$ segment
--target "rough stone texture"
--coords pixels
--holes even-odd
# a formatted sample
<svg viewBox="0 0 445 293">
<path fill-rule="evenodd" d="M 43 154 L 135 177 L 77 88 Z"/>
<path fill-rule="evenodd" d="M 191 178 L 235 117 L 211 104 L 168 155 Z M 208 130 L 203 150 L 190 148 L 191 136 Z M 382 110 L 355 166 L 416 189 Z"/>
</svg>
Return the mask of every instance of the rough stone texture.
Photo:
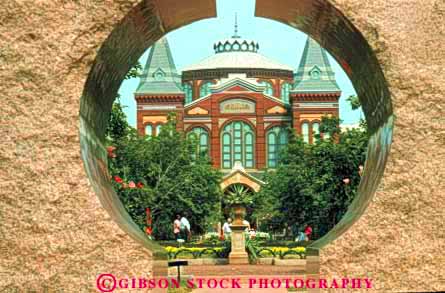
<svg viewBox="0 0 445 293">
<path fill-rule="evenodd" d="M 0 187 L 0 289 L 7 292 L 66 288 L 67 292 L 94 291 L 96 275 L 110 271 L 119 276 L 143 276 L 151 271 L 151 254 L 125 234 L 110 218 L 89 186 L 80 156 L 79 135 L 79 101 L 86 78 L 97 50 L 113 28 L 137 1 L 125 0 L 74 1 L 62 0 L 17 0 L 3 2 L 0 11 L 0 93 Z M 432 291 L 445 290 L 445 229 L 445 193 L 445 112 L 444 105 L 445 85 L 443 81 L 445 73 L 445 0 L 401 0 L 397 1 L 375 0 L 337 0 L 333 4 L 342 11 L 363 34 L 377 54 L 392 92 L 393 106 L 397 117 L 391 153 L 383 181 L 371 204 L 358 222 L 347 232 L 321 251 L 321 270 L 325 276 L 370 276 L 380 291 Z"/>
<path fill-rule="evenodd" d="M 84 84 L 96 51 L 115 25 L 132 6 L 134 1 L 29 1 L 3 1 L 0 10 L 0 70 L 1 90 L 0 131 L 2 139 L 0 145 L 0 195 L 0 291 L 11 292 L 35 291 L 42 292 L 45 288 L 64 289 L 68 292 L 93 291 L 96 277 L 99 273 L 113 272 L 117 275 L 146 275 L 151 272 L 151 253 L 132 240 L 114 223 L 103 209 L 88 183 L 80 156 L 79 133 L 79 103 Z"/>
<path fill-rule="evenodd" d="M 337 5 L 365 36 L 375 50 L 380 61 L 391 90 L 394 110 L 396 116 L 392 148 L 382 182 L 369 207 L 357 223 L 341 237 L 320 251 L 322 273 L 329 276 L 341 275 L 368 276 L 373 278 L 376 288 L 385 291 L 445 291 L 445 230 L 442 226 L 445 222 L 445 170 L 443 166 L 445 159 L 445 86 L 443 79 L 445 64 L 445 0 L 435 1 L 335 1 Z"/>
</svg>

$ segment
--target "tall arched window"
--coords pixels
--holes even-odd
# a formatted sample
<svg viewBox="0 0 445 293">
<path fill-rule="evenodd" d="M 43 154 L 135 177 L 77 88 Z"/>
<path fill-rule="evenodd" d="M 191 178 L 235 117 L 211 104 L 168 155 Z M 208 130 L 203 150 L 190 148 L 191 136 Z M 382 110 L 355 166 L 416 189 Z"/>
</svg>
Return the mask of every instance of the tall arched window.
<svg viewBox="0 0 445 293">
<path fill-rule="evenodd" d="M 188 83 L 184 83 L 183 86 L 183 88 L 185 96 L 185 104 L 191 103 L 193 99 L 193 95 L 192 86 Z"/>
<path fill-rule="evenodd" d="M 313 122 L 312 125 L 312 136 L 313 142 L 319 141 L 318 140 L 317 135 L 318 137 L 320 133 L 319 129 L 320 125 L 318 122 Z"/>
<path fill-rule="evenodd" d="M 195 127 L 188 133 L 188 137 L 193 140 L 196 144 L 196 152 L 192 154 L 192 158 L 195 159 L 198 157 L 202 158 L 208 156 L 209 152 L 209 135 L 206 129 L 202 127 Z"/>
<path fill-rule="evenodd" d="M 269 168 L 273 168 L 277 167 L 279 160 L 279 155 L 283 148 L 287 145 L 288 141 L 288 135 L 286 127 L 276 126 L 267 131 L 267 163 Z"/>
<path fill-rule="evenodd" d="M 221 133 L 222 149 L 222 167 L 225 169 L 229 169 L 233 167 L 236 162 L 241 162 L 245 168 L 254 168 L 254 150 L 255 138 L 253 128 L 248 124 L 241 121 L 235 121 L 226 125 Z"/>
<path fill-rule="evenodd" d="M 153 126 L 151 124 L 147 124 L 145 127 L 145 135 L 150 136 L 154 135 L 153 134 Z"/>
<path fill-rule="evenodd" d="M 201 86 L 200 87 L 200 96 L 201 98 L 210 94 L 210 86 L 213 84 L 210 82 L 203 82 Z"/>
<path fill-rule="evenodd" d="M 281 85 L 281 98 L 285 103 L 289 103 L 289 97 L 291 86 L 290 84 L 286 82 Z"/>
<path fill-rule="evenodd" d="M 160 124 L 159 123 L 156 127 L 156 131 L 155 136 L 159 136 L 159 133 L 160 135 L 162 125 Z"/>
<path fill-rule="evenodd" d="M 302 125 L 302 134 L 304 142 L 309 143 L 309 124 L 308 122 L 304 122 Z"/>
<path fill-rule="evenodd" d="M 264 91 L 264 94 L 271 96 L 273 96 L 273 87 L 271 82 L 265 81 L 263 81 L 259 83 L 261 85 L 266 87 Z"/>
</svg>

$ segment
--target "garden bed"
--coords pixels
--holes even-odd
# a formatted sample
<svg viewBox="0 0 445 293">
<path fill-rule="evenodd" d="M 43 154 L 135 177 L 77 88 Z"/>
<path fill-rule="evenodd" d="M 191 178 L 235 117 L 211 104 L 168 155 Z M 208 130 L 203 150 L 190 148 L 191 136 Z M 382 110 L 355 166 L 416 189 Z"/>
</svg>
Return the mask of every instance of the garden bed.
<svg viewBox="0 0 445 293">
<path fill-rule="evenodd" d="M 165 249 L 167 253 L 169 259 L 179 259 L 177 258 L 186 259 L 198 259 L 219 258 L 227 258 L 230 251 L 228 247 L 186 247 L 184 246 L 180 247 L 167 246 Z"/>
<path fill-rule="evenodd" d="M 169 246 L 165 247 L 169 259 L 176 259 L 193 260 L 193 263 L 198 264 L 206 263 L 207 264 L 221 264 L 225 263 L 220 259 L 227 259 L 230 252 L 230 245 L 214 247 L 188 247 L 184 246 L 178 247 Z M 267 258 L 283 260 L 300 260 L 306 258 L 306 247 L 255 247 L 255 259 L 260 259 Z M 268 262 L 265 259 L 263 262 Z"/>
</svg>

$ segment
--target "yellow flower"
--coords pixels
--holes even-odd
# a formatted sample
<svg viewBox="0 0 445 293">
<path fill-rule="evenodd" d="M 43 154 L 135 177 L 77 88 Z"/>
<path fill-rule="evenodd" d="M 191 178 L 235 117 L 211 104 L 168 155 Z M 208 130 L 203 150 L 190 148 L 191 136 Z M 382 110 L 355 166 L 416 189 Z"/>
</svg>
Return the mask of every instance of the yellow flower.
<svg viewBox="0 0 445 293">
<path fill-rule="evenodd" d="M 165 246 L 165 250 L 168 252 L 166 253 L 172 253 L 177 251 L 177 248 L 176 247 L 168 246 L 166 248 Z"/>
<path fill-rule="evenodd" d="M 297 247 L 293 248 L 293 250 L 299 253 L 303 253 L 307 250 L 306 249 L 305 247 Z"/>
</svg>

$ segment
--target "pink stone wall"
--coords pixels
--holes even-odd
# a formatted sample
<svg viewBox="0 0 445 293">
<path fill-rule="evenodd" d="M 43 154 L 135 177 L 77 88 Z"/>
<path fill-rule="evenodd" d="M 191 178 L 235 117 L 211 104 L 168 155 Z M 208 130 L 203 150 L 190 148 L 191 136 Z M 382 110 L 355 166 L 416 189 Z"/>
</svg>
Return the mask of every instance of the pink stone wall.
<svg viewBox="0 0 445 293">
<path fill-rule="evenodd" d="M 98 49 L 114 27 L 138 1 L 126 0 L 82 1 L 5 1 L 0 8 L 0 169 L 0 290 L 7 292 L 57 290 L 62 288 L 69 292 L 95 292 L 95 278 L 99 273 L 112 272 L 117 275 L 145 275 L 151 272 L 151 253 L 132 239 L 112 221 L 89 185 L 80 155 L 79 134 L 79 103 L 85 81 Z M 445 108 L 444 104 L 445 46 L 445 2 L 441 0 L 367 0 L 338 0 L 332 2 L 361 31 L 376 53 L 390 88 L 396 117 L 393 144 L 384 177 L 372 202 L 362 217 L 345 234 L 321 250 L 321 271 L 327 276 L 367 276 L 373 278 L 378 289 L 383 292 L 445 290 L 445 230 L 442 226 L 445 222 Z M 187 10 L 172 16 L 162 9 L 159 14 L 166 30 L 175 29 L 175 17 L 186 17 L 194 13 Z M 180 4 L 177 0 L 152 1 L 153 5 L 176 7 Z M 212 1 L 195 1 L 190 5 Z"/>
</svg>

